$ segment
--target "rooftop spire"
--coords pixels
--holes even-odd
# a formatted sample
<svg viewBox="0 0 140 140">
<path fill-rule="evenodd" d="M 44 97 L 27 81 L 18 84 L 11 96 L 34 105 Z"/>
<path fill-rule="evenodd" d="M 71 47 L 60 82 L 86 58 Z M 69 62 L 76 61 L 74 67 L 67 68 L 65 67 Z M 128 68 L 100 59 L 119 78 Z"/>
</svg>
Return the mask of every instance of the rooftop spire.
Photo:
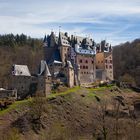
<svg viewBox="0 0 140 140">
<path fill-rule="evenodd" d="M 47 40 L 46 34 L 45 34 L 43 42 L 45 43 Z"/>
<path fill-rule="evenodd" d="M 61 26 L 59 26 L 59 34 L 61 30 Z"/>
</svg>

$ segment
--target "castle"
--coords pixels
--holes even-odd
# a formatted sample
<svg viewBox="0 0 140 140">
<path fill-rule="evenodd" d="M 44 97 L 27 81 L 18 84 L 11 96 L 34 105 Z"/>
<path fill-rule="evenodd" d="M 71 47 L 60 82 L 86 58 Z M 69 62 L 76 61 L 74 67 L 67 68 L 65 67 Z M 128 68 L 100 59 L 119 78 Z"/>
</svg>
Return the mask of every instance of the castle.
<svg viewBox="0 0 140 140">
<path fill-rule="evenodd" d="M 31 93 L 39 92 L 43 96 L 47 96 L 51 91 L 52 86 L 57 83 L 67 85 L 68 87 L 72 87 L 76 85 L 80 86 L 81 85 L 87 85 L 93 83 L 97 81 L 113 81 L 113 69 L 112 52 L 112 48 L 110 44 L 105 41 L 101 41 L 101 43 L 97 44 L 91 39 L 87 37 L 81 37 L 73 35 L 70 36 L 66 33 L 59 32 L 59 36 L 56 36 L 53 31 L 51 34 L 47 36 L 45 35 L 43 43 L 44 53 L 44 60 L 42 60 L 40 65 L 39 72 L 36 76 L 32 76 L 29 71 L 28 67 L 25 65 L 13 65 L 13 81 L 12 88 L 17 89 L 17 93 L 18 97 L 23 98 L 28 94 L 33 94 Z"/>
<path fill-rule="evenodd" d="M 45 61 L 46 61 L 52 76 L 52 80 L 53 79 L 59 78 L 63 83 L 65 79 L 65 81 L 69 87 L 73 87 L 75 85 L 89 84 L 94 82 L 98 80 L 101 81 L 108 81 L 113 80 L 113 69 L 112 52 L 112 48 L 110 44 L 105 41 L 101 41 L 101 43 L 100 44 L 96 44 L 92 39 L 86 37 L 86 38 L 81 37 L 72 35 L 68 37 L 68 33 L 64 33 L 60 32 L 58 37 L 52 32 L 51 34 L 44 38 L 44 54 Z"/>
</svg>

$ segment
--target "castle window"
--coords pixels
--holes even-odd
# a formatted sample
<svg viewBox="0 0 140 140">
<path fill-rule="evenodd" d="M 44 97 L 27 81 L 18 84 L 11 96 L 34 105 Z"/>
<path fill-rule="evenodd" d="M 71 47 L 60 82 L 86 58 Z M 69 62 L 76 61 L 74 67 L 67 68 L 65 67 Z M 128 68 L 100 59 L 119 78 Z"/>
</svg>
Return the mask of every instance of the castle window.
<svg viewBox="0 0 140 140">
<path fill-rule="evenodd" d="M 82 63 L 82 60 L 80 60 L 80 63 Z"/>
<path fill-rule="evenodd" d="M 85 66 L 83 66 L 83 69 L 85 69 Z"/>
<path fill-rule="evenodd" d="M 103 61 L 100 62 L 103 63 Z"/>
<path fill-rule="evenodd" d="M 112 60 L 110 60 L 110 63 L 112 63 Z"/>
<path fill-rule="evenodd" d="M 108 65 L 106 65 L 106 69 L 108 69 Z"/>
<path fill-rule="evenodd" d="M 97 62 L 100 63 L 100 61 Z"/>
<path fill-rule="evenodd" d="M 112 69 L 112 65 L 110 65 L 109 68 Z"/>
<path fill-rule="evenodd" d="M 87 59 L 85 62 L 88 63 Z"/>
<path fill-rule="evenodd" d="M 86 66 L 86 69 L 88 69 L 88 66 Z"/>
<path fill-rule="evenodd" d="M 105 61 L 107 64 L 107 59 Z"/>
<path fill-rule="evenodd" d="M 92 64 L 94 64 L 94 61 L 92 59 Z"/>
</svg>

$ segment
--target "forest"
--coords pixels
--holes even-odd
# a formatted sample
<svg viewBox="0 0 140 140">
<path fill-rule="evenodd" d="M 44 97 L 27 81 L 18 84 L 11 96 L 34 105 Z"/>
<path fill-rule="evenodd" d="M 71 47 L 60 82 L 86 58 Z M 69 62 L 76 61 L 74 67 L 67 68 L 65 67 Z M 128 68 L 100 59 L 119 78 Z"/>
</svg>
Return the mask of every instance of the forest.
<svg viewBox="0 0 140 140">
<path fill-rule="evenodd" d="M 116 80 L 120 80 L 129 81 L 135 85 L 140 86 L 140 39 L 137 39 L 132 42 L 127 42 L 123 44 L 116 46 L 113 49 L 113 57 L 114 73 L 114 77 Z"/>
<path fill-rule="evenodd" d="M 5 34 L 7 35 L 0 35 L 0 87 L 2 87 L 7 88 L 9 83 L 10 83 L 11 70 L 11 66 L 14 64 L 23 64 L 28 65 L 29 69 L 30 69 L 31 73 L 36 73 L 38 70 L 38 66 L 40 62 L 40 61 L 43 57 L 43 39 L 32 38 L 28 36 L 23 34 L 18 35 L 9 34 Z M 140 86 L 140 39 L 137 39 L 132 42 L 127 42 L 113 47 L 113 58 L 114 72 L 114 76 L 115 80 L 124 81 L 130 82 L 137 86 Z"/>
</svg>

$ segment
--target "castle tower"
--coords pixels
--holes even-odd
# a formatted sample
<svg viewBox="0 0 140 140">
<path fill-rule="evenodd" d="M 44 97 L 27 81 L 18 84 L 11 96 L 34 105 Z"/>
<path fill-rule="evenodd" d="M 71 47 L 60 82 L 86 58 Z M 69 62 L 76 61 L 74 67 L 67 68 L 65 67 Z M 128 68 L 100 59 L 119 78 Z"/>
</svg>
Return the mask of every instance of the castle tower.
<svg viewBox="0 0 140 140">
<path fill-rule="evenodd" d="M 46 60 L 46 55 L 48 44 L 47 38 L 46 34 L 45 34 L 43 42 L 43 46 L 44 54 L 44 60 Z"/>
<path fill-rule="evenodd" d="M 69 55 L 70 48 L 70 44 L 69 40 L 68 35 L 67 33 L 61 33 L 60 31 L 59 36 L 59 45 L 60 53 L 62 61 L 64 64 L 64 66 L 67 59 L 68 61 L 70 56 Z"/>
<path fill-rule="evenodd" d="M 37 89 L 39 93 L 41 96 L 45 96 L 45 97 L 49 94 L 51 93 L 51 80 L 52 80 L 50 72 L 47 63 L 46 65 L 46 61 L 42 60 L 41 59 L 40 69 L 40 73 L 38 75 L 38 89 Z"/>
<path fill-rule="evenodd" d="M 97 70 L 96 71 L 97 75 L 96 79 L 104 81 L 107 81 L 114 80 L 113 73 L 113 62 L 112 49 L 111 45 L 108 45 L 110 44 L 105 42 L 105 41 L 102 41 L 102 48 L 100 52 L 97 51 L 96 58 L 96 66 Z"/>
<path fill-rule="evenodd" d="M 74 85 L 74 70 L 70 61 L 67 61 L 67 67 L 66 65 L 67 71 L 67 79 L 68 85 L 69 87 L 73 87 Z"/>
<path fill-rule="evenodd" d="M 77 65 L 77 75 L 78 85 L 80 86 L 81 85 L 80 80 L 80 65 Z"/>
<path fill-rule="evenodd" d="M 44 78 L 44 95 L 46 96 L 51 93 L 51 75 L 48 67 L 46 63 Z"/>
<path fill-rule="evenodd" d="M 58 37 L 56 37 L 56 36 L 53 31 L 52 33 L 51 31 L 51 35 L 45 36 L 47 35 L 45 35 L 43 43 L 44 51 L 44 59 L 47 63 L 48 64 L 54 53 L 58 48 Z"/>
</svg>

